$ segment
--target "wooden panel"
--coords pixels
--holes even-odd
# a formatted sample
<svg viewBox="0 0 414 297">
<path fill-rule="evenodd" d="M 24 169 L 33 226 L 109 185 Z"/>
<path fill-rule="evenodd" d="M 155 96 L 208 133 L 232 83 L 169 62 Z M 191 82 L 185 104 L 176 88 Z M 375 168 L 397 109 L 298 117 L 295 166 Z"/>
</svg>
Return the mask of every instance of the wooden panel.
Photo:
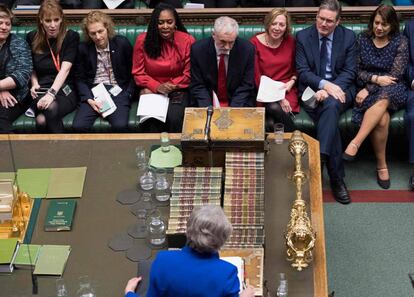
<svg viewBox="0 0 414 297">
<path fill-rule="evenodd" d="M 260 142 L 264 142 L 265 137 L 264 126 L 264 117 L 265 113 L 264 108 L 261 107 L 257 108 L 224 108 L 214 109 L 214 111 L 211 122 L 211 138 L 212 142 L 246 142 L 251 141 Z M 183 129 L 182 141 L 204 141 L 204 130 L 207 116 L 206 112 L 206 108 L 187 108 L 185 113 Z"/>
<path fill-rule="evenodd" d="M 263 24 L 263 18 L 272 8 L 207 8 L 203 9 L 178 9 L 178 13 L 185 24 L 207 24 L 212 25 L 215 19 L 220 16 L 225 15 L 235 18 L 241 24 Z M 112 16 L 117 25 L 147 25 L 150 19 L 152 9 L 116 9 L 114 10 L 103 10 Z M 371 6 L 365 6 L 363 7 L 343 7 L 342 11 L 341 22 L 348 23 L 367 23 L 370 15 L 375 8 Z M 313 24 L 318 7 L 287 7 L 293 22 L 297 24 Z M 36 25 L 37 11 L 15 11 L 15 18 L 14 23 L 18 25 Z M 71 25 L 79 25 L 82 20 L 90 10 L 86 9 L 82 10 L 64 10 L 66 18 Z M 400 14 L 402 20 L 408 20 L 414 16 L 414 6 L 395 6 L 396 11 Z"/>
</svg>

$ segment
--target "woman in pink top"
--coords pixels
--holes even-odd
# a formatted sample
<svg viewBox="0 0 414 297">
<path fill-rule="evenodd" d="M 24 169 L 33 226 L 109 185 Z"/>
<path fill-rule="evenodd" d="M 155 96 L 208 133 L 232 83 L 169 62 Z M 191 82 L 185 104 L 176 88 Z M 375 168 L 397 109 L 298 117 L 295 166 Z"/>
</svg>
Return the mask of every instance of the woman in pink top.
<svg viewBox="0 0 414 297">
<path fill-rule="evenodd" d="M 275 8 L 267 14 L 264 20 L 265 31 L 254 36 L 250 40 L 256 48 L 255 71 L 255 82 L 257 87 L 259 87 L 260 77 L 264 75 L 274 80 L 283 82 L 286 90 L 286 97 L 280 101 L 265 104 L 266 112 L 266 131 L 273 131 L 273 127 L 274 123 L 284 123 L 285 127 L 285 131 L 294 131 L 293 114 L 299 112 L 299 105 L 295 83 L 297 78 L 295 67 L 295 41 L 291 34 L 290 19 L 286 10 L 282 8 Z"/>
<path fill-rule="evenodd" d="M 185 106 L 189 105 L 188 87 L 190 82 L 190 49 L 195 40 L 192 36 L 188 34 L 179 17 L 176 11 L 172 6 L 165 4 L 160 4 L 153 10 L 150 22 L 146 33 L 143 33 L 138 36 L 134 47 L 132 73 L 136 83 L 141 89 L 140 94 L 162 94 L 166 95 L 170 98 L 166 124 L 153 118 L 146 121 L 140 125 L 141 132 L 160 132 L 164 131 L 173 132 L 181 132 Z"/>
</svg>

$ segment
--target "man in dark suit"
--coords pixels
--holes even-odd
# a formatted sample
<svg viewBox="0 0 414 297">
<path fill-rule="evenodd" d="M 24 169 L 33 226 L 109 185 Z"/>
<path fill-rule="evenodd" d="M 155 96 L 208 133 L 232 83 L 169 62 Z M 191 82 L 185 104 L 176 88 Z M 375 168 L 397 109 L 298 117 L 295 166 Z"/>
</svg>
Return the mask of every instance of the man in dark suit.
<svg viewBox="0 0 414 297">
<path fill-rule="evenodd" d="M 103 83 L 110 94 L 117 108 L 114 112 L 106 117 L 110 123 L 113 130 L 117 132 L 125 132 L 127 129 L 130 104 L 130 100 L 133 94 L 135 85 L 133 81 L 131 72 L 132 62 L 132 47 L 128 39 L 122 36 L 115 35 L 114 30 L 114 25 L 110 17 L 104 13 L 99 11 L 91 11 L 83 21 L 83 29 L 88 41 L 79 44 L 77 59 L 75 66 L 76 85 L 81 102 L 80 106 L 76 114 L 73 125 L 74 130 L 78 132 L 88 132 L 97 118 L 102 115 L 101 104 L 94 97 L 91 89 L 100 83 Z"/>
<path fill-rule="evenodd" d="M 301 94 L 308 86 L 316 92 L 315 97 L 318 104 L 313 108 L 305 106 L 305 109 L 315 121 L 317 128 L 317 138 L 320 142 L 320 150 L 322 167 L 326 164 L 334 197 L 340 203 L 347 204 L 351 202 L 349 194 L 343 179 L 345 175 L 342 158 L 342 146 L 340 132 L 338 126 L 339 115 L 350 106 L 355 95 L 354 81 L 356 74 L 356 58 L 355 33 L 339 25 L 341 7 L 337 0 L 326 0 L 321 3 L 316 18 L 316 24 L 297 33 L 296 66 L 298 73 L 299 90 Z"/>
<path fill-rule="evenodd" d="M 203 107 L 213 105 L 213 91 L 217 96 L 221 106 L 242 107 L 254 106 L 254 57 L 255 51 L 253 45 L 248 41 L 238 37 L 238 24 L 234 19 L 227 17 L 219 17 L 215 22 L 212 37 L 207 38 L 194 43 L 191 49 L 191 75 L 190 92 L 192 100 L 196 102 L 198 106 Z"/>
<path fill-rule="evenodd" d="M 409 163 L 414 164 L 414 20 L 410 20 L 406 22 L 404 32 L 409 41 L 409 58 L 410 56 L 409 64 L 407 68 L 407 78 L 409 90 L 405 116 L 405 125 L 409 142 Z M 409 179 L 409 184 L 412 190 L 414 190 L 414 175 Z"/>
</svg>

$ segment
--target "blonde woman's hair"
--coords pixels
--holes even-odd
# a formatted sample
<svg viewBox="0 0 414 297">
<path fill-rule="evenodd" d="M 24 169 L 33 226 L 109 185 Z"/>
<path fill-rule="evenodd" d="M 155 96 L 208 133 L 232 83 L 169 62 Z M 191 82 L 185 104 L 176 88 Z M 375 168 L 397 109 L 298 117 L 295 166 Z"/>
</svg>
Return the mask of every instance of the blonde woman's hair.
<svg viewBox="0 0 414 297">
<path fill-rule="evenodd" d="M 281 15 L 285 16 L 286 20 L 286 30 L 283 37 L 285 38 L 290 34 L 292 30 L 291 25 L 291 20 L 287 10 L 283 8 L 274 8 L 266 15 L 264 19 L 264 23 L 265 31 L 268 33 L 270 27 L 272 23 L 273 23 L 277 16 Z"/>
<path fill-rule="evenodd" d="M 66 23 L 63 11 L 58 1 L 54 0 L 44 0 L 40 7 L 38 14 L 37 23 L 37 31 L 34 37 L 32 44 L 32 51 L 37 54 L 45 53 L 48 49 L 47 42 L 47 36 L 45 31 L 41 22 L 45 18 L 57 15 L 62 19 L 57 37 L 56 49 L 58 54 L 60 52 L 62 45 L 64 39 L 67 31 Z"/>
<path fill-rule="evenodd" d="M 0 18 L 10 18 L 8 19 L 12 20 L 14 16 L 12 12 L 6 5 L 2 4 L 0 4 Z"/>
<path fill-rule="evenodd" d="M 109 39 L 112 39 L 115 35 L 114 23 L 111 17 L 105 13 L 100 11 L 92 11 L 88 13 L 88 14 L 82 21 L 82 29 L 84 33 L 84 39 L 85 41 L 89 41 L 91 40 L 88 33 L 88 26 L 94 23 L 102 23 L 107 30 Z"/>
</svg>

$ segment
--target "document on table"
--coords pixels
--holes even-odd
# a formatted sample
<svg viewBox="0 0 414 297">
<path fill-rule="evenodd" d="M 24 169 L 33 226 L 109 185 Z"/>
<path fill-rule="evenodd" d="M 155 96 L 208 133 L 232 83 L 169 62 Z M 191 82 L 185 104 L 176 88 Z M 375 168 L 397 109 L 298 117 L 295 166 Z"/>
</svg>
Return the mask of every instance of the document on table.
<svg viewBox="0 0 414 297">
<path fill-rule="evenodd" d="M 150 118 L 154 118 L 160 121 L 165 123 L 169 104 L 169 99 L 167 96 L 159 94 L 146 94 L 140 96 L 139 102 L 137 110 L 137 114 L 140 118 L 139 123 L 143 123 L 145 121 Z"/>
<path fill-rule="evenodd" d="M 114 9 L 116 8 L 126 0 L 103 0 L 103 1 L 109 10 L 110 9 Z"/>
<path fill-rule="evenodd" d="M 257 97 L 257 101 L 267 103 L 279 101 L 285 98 L 286 93 L 285 84 L 282 82 L 273 80 L 270 78 L 266 76 L 262 75 L 260 81 L 258 93 Z"/>
<path fill-rule="evenodd" d="M 102 113 L 102 117 L 104 118 L 113 113 L 117 108 L 110 94 L 107 90 L 103 83 L 99 84 L 93 88 L 91 90 L 94 96 L 94 100 L 101 104 L 100 112 Z"/>
</svg>

